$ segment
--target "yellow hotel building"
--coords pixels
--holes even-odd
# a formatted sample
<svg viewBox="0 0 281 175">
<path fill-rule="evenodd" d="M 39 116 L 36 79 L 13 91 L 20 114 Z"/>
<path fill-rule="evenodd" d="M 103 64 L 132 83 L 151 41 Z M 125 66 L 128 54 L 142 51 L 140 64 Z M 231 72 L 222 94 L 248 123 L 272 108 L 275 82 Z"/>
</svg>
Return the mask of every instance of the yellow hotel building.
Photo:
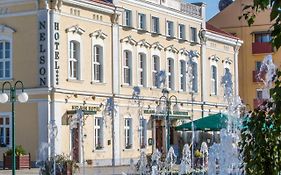
<svg viewBox="0 0 281 175">
<path fill-rule="evenodd" d="M 271 25 L 270 20 L 270 10 L 265 11 L 257 14 L 255 23 L 249 28 L 245 20 L 239 20 L 238 18 L 243 12 L 243 5 L 252 3 L 252 0 L 235 0 L 235 1 L 211 19 L 207 22 L 218 27 L 223 30 L 233 34 L 238 37 L 242 39 L 244 43 L 240 49 L 239 54 L 239 94 L 244 102 L 244 104 L 248 104 L 252 110 L 260 105 L 266 98 L 264 91 L 264 84 L 257 77 L 261 64 L 266 55 L 272 55 L 273 61 L 278 67 L 281 65 L 280 58 L 281 55 L 280 48 L 278 52 L 272 47 L 270 42 L 271 38 L 271 33 L 270 29 Z"/>
<path fill-rule="evenodd" d="M 45 159 L 51 155 L 64 153 L 81 163 L 86 160 L 92 160 L 93 166 L 129 164 L 131 160 L 136 160 L 140 154 L 140 149 L 145 149 L 148 154 L 157 149 L 166 152 L 167 144 L 178 145 L 180 141 L 189 142 L 186 134 L 174 131 L 174 127 L 184 122 L 190 121 L 191 117 L 195 119 L 225 110 L 224 91 L 220 84 L 222 76 L 228 71 L 232 74 L 234 96 L 238 94 L 238 54 L 242 41 L 237 38 L 206 23 L 205 14 L 206 5 L 202 3 L 192 4 L 178 0 L 115 0 L 111 2 L 100 0 L 0 0 L 0 82 L 1 86 L 5 81 L 13 82 L 20 79 L 24 84 L 25 91 L 29 96 L 28 103 L 16 103 L 15 114 L 15 137 L 17 145 L 21 145 L 31 154 L 33 162 Z M 0 153 L 5 152 L 11 145 L 11 104 L 3 102 L 0 106 Z M 167 112 L 159 113 L 166 101 L 167 97 L 171 100 L 170 110 L 174 104 L 181 104 L 180 111 L 169 113 L 169 121 L 166 117 Z"/>
</svg>

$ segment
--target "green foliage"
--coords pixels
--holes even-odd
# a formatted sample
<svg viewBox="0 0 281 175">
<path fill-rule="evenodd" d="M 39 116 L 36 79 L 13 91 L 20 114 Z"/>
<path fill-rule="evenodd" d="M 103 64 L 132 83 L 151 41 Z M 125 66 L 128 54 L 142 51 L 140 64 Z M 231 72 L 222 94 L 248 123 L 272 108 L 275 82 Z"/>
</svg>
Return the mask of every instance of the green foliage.
<svg viewBox="0 0 281 175">
<path fill-rule="evenodd" d="M 272 40 L 272 45 L 278 49 L 281 47 L 281 1 L 279 0 L 253 0 L 253 4 L 251 5 L 245 5 L 243 9 L 243 14 L 238 18 L 240 19 L 244 18 L 248 23 L 249 27 L 250 26 L 254 23 L 256 16 L 259 12 L 264 11 L 270 8 L 271 12 L 270 17 L 271 22 L 273 23 L 270 30 L 271 30 Z"/>
<path fill-rule="evenodd" d="M 25 155 L 26 155 L 26 151 L 25 150 L 22 146 L 23 145 L 19 145 L 15 147 L 15 152 L 16 156 Z M 6 151 L 5 154 L 9 156 L 13 155 L 12 154 L 12 149 L 10 149 Z"/>
<path fill-rule="evenodd" d="M 277 76 L 275 80 L 275 87 L 270 90 L 270 92 L 273 102 L 266 102 L 260 107 L 256 109 L 247 116 L 244 117 L 243 123 L 243 127 L 241 133 L 241 141 L 239 144 L 241 149 L 242 157 L 246 174 L 256 175 L 267 174 L 274 175 L 278 175 L 281 171 L 281 80 L 281 72 L 277 70 Z"/>
</svg>

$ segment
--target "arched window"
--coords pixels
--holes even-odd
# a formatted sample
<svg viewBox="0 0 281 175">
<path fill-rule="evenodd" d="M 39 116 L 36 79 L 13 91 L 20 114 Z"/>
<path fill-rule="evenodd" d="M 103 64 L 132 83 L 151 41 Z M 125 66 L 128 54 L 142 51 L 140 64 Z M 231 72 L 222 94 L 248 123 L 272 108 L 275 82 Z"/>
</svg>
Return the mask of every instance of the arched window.
<svg viewBox="0 0 281 175">
<path fill-rule="evenodd" d="M 179 71 L 180 75 L 179 73 L 180 79 L 180 90 L 185 91 L 186 89 L 186 62 L 183 60 L 181 60 L 180 63 L 180 73 Z"/>
<path fill-rule="evenodd" d="M 168 79 L 168 88 L 172 89 L 173 91 L 174 89 L 174 60 L 171 58 L 169 58 L 167 59 L 168 63 L 168 69 L 167 73 Z"/>
<path fill-rule="evenodd" d="M 155 55 L 152 56 L 153 61 L 152 59 L 153 63 L 152 68 L 152 75 L 153 87 L 155 87 L 159 88 L 160 85 L 158 83 L 157 74 L 160 70 L 160 61 L 159 56 Z"/>
<path fill-rule="evenodd" d="M 12 62 L 11 53 L 11 45 L 9 41 L 1 40 L 0 41 L 0 79 L 10 79 L 11 77 L 11 60 Z"/>
<path fill-rule="evenodd" d="M 138 65 L 139 71 L 139 85 L 146 87 L 147 82 L 146 75 L 147 70 L 146 67 L 146 54 L 142 53 L 139 53 L 139 67 Z"/>
<path fill-rule="evenodd" d="M 213 65 L 211 67 L 211 94 L 213 95 L 217 95 L 217 67 Z"/>
<path fill-rule="evenodd" d="M 192 67 L 192 77 L 193 75 L 192 84 L 192 91 L 196 93 L 198 92 L 198 64 L 196 62 L 192 61 L 191 63 Z"/>
<path fill-rule="evenodd" d="M 125 84 L 131 85 L 132 81 L 132 52 L 128 50 L 125 50 L 124 53 L 123 65 L 124 81 Z"/>
<path fill-rule="evenodd" d="M 94 45 L 94 56 L 93 61 L 94 77 L 94 81 L 99 82 L 103 82 L 103 47 L 99 45 Z"/>
<path fill-rule="evenodd" d="M 69 58 L 69 78 L 74 79 L 80 79 L 80 61 L 80 43 L 76 41 L 72 40 L 70 41 Z"/>
</svg>

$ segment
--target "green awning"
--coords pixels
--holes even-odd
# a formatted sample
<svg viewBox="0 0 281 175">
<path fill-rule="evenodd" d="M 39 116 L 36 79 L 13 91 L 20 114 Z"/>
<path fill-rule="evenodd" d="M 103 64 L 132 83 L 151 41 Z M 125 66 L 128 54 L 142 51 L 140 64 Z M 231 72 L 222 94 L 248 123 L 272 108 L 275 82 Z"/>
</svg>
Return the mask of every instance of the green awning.
<svg viewBox="0 0 281 175">
<path fill-rule="evenodd" d="M 213 131 L 218 131 L 222 129 L 227 127 L 227 118 L 228 118 L 226 114 L 218 113 L 217 114 L 213 114 L 197 120 L 193 121 L 194 125 L 194 130 L 198 130 Z M 176 130 L 192 130 L 192 122 L 188 122 L 176 127 Z"/>
<path fill-rule="evenodd" d="M 84 115 L 93 115 L 97 113 L 97 111 L 96 111 L 82 110 Z M 69 110 L 65 112 L 68 114 L 72 114 L 72 115 L 77 113 L 77 110 Z"/>
</svg>

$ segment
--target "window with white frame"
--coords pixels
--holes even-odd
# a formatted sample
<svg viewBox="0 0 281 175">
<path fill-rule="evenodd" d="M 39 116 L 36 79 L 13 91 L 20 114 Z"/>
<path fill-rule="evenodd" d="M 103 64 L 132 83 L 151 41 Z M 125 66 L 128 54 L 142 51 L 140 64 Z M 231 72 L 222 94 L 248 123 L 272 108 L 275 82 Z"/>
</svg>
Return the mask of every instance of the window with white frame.
<svg viewBox="0 0 281 175">
<path fill-rule="evenodd" d="M 146 148 L 147 144 L 146 139 L 147 141 L 147 120 L 142 118 L 141 120 L 140 118 L 140 129 L 139 127 L 140 131 L 140 148 Z"/>
<path fill-rule="evenodd" d="M 0 147 L 6 147 L 11 146 L 11 119 L 10 115 L 6 115 L 0 114 Z"/>
<path fill-rule="evenodd" d="M 167 36 L 172 37 L 174 36 L 174 23 L 171 21 L 167 21 Z"/>
<path fill-rule="evenodd" d="M 143 53 L 139 53 L 139 85 L 144 86 L 146 86 L 146 54 Z"/>
<path fill-rule="evenodd" d="M 76 41 L 72 40 L 69 44 L 70 45 L 69 52 L 69 78 L 78 80 L 79 78 L 80 69 L 79 71 L 80 64 L 80 43 Z"/>
<path fill-rule="evenodd" d="M 103 82 L 103 73 L 102 75 L 103 67 L 103 47 L 99 45 L 94 45 L 94 56 L 93 61 L 94 81 L 97 82 Z"/>
<path fill-rule="evenodd" d="M 146 30 L 146 16 L 147 15 L 140 13 L 138 15 L 139 24 L 138 25 L 139 29 L 144 30 Z"/>
<path fill-rule="evenodd" d="M 190 41 L 193 42 L 197 42 L 197 29 L 193 27 L 190 27 Z"/>
<path fill-rule="evenodd" d="M 0 42 L 0 79 L 10 79 L 11 77 L 11 43 L 8 41 L 3 40 L 1 41 Z"/>
<path fill-rule="evenodd" d="M 192 61 L 191 63 L 192 67 L 192 77 L 193 75 L 192 79 L 193 77 L 192 82 L 192 91 L 196 93 L 198 92 L 198 64 L 196 62 Z"/>
<path fill-rule="evenodd" d="M 255 64 L 255 69 L 256 71 L 260 71 L 260 70 L 262 63 L 261 61 L 256 61 Z"/>
<path fill-rule="evenodd" d="M 124 136 L 125 140 L 125 148 L 127 149 L 131 149 L 132 147 L 133 142 L 132 144 L 133 137 L 132 132 L 133 127 L 132 129 L 132 118 L 125 118 L 124 130 L 125 138 Z"/>
<path fill-rule="evenodd" d="M 125 18 L 124 21 L 125 19 L 125 24 L 124 25 L 128 27 L 132 27 L 132 11 L 127 9 L 126 8 L 125 12 L 124 16 L 125 14 Z"/>
<path fill-rule="evenodd" d="M 180 75 L 179 73 L 180 79 L 180 90 L 185 91 L 186 89 L 186 62 L 183 60 L 181 60 L 180 63 Z"/>
<path fill-rule="evenodd" d="M 152 58 L 153 59 L 152 62 L 153 60 L 152 74 L 153 87 L 159 87 L 157 75 L 160 70 L 160 60 L 159 56 L 155 55 L 153 55 Z"/>
<path fill-rule="evenodd" d="M 213 65 L 211 67 L 211 94 L 213 95 L 217 95 L 217 67 Z"/>
<path fill-rule="evenodd" d="M 174 89 L 174 60 L 171 58 L 169 58 L 167 59 L 168 63 L 168 70 L 167 74 L 168 78 L 168 88 L 172 89 L 173 91 Z"/>
<path fill-rule="evenodd" d="M 124 77 L 124 83 L 130 85 L 131 85 L 132 79 L 132 69 L 131 71 L 132 67 L 132 52 L 128 50 L 125 50 L 124 53 L 123 65 Z"/>
<path fill-rule="evenodd" d="M 179 26 L 179 32 L 178 30 L 179 34 L 179 39 L 180 39 L 184 40 L 185 38 L 185 25 L 181 24 L 179 24 L 178 28 Z"/>
<path fill-rule="evenodd" d="M 156 34 L 160 33 L 160 30 L 159 25 L 160 27 L 159 22 L 159 18 L 157 17 L 152 16 L 151 20 L 152 30 L 153 33 L 158 33 Z"/>
<path fill-rule="evenodd" d="M 94 137 L 95 144 L 94 142 L 95 146 L 95 149 L 102 149 L 104 148 L 103 135 L 104 131 L 103 130 L 103 118 L 101 117 L 95 117 L 94 133 L 95 139 Z"/>
</svg>

